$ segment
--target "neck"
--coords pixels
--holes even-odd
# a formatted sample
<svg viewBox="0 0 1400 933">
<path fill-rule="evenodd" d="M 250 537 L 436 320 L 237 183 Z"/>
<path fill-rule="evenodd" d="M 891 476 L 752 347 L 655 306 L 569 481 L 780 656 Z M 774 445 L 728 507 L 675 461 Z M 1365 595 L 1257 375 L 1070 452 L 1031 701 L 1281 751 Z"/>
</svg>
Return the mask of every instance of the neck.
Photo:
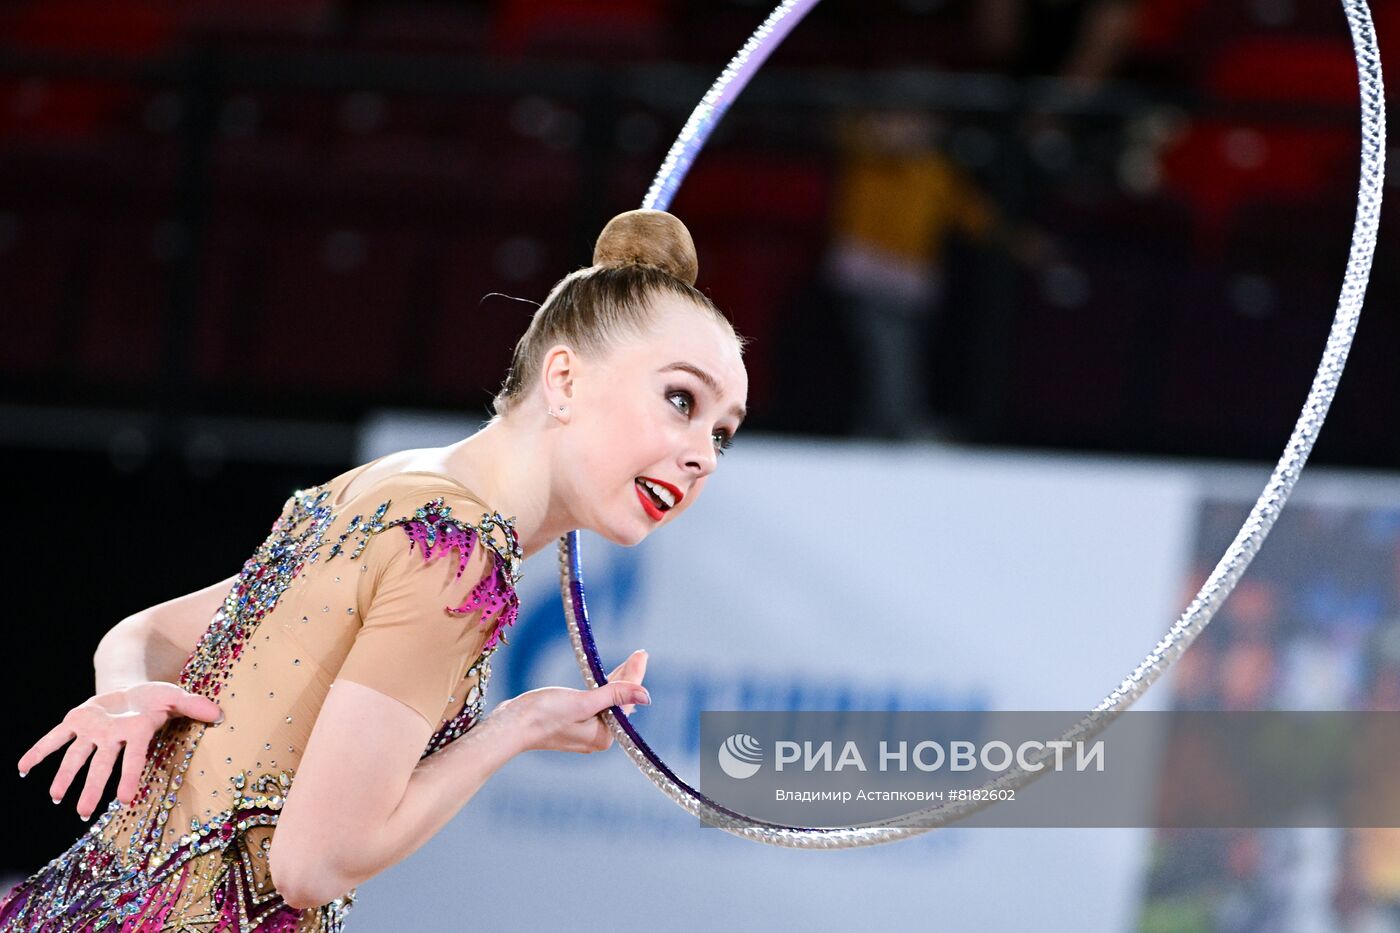
<svg viewBox="0 0 1400 933">
<path fill-rule="evenodd" d="M 513 518 L 523 553 L 527 558 L 579 526 L 562 501 L 553 481 L 553 452 L 548 423 L 521 424 L 507 417 L 489 422 L 473 435 L 443 449 L 447 472 L 484 497 L 487 503 L 507 518 Z"/>
</svg>

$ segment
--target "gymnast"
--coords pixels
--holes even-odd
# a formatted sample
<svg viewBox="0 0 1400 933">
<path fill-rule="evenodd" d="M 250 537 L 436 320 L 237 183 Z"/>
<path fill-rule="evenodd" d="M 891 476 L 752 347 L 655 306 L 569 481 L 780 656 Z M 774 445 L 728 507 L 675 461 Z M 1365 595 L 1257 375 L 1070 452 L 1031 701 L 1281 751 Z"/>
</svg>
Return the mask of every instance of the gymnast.
<svg viewBox="0 0 1400 933">
<path fill-rule="evenodd" d="M 596 752 L 614 743 L 601 711 L 647 704 L 645 651 L 635 651 L 595 689 L 543 687 L 506 700 L 482 715 L 491 659 L 517 617 L 521 561 L 575 529 L 588 529 L 622 546 L 634 546 L 694 505 L 745 416 L 744 339 L 695 284 L 698 264 L 689 231 L 671 213 L 638 209 L 615 217 L 598 237 L 593 264 L 560 279 L 533 315 L 485 426 L 452 446 L 391 453 L 289 497 L 266 539 L 235 577 L 128 617 L 104 636 L 95 655 L 96 690 L 19 758 L 21 776 L 67 745 L 48 789 L 57 804 L 88 763 L 76 811 L 90 820 L 120 756 L 117 796 L 80 839 L 0 900 L 0 931 L 204 928 L 247 932 L 341 930 L 359 884 L 410 855 L 443 827 L 508 759 L 532 749 Z"/>
</svg>

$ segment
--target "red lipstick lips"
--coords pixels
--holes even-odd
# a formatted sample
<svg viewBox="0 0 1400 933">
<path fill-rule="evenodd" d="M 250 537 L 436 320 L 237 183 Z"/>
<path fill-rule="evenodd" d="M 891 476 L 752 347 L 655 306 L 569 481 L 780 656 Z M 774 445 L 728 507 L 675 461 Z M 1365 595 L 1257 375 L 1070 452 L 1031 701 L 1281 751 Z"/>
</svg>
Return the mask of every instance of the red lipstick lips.
<svg viewBox="0 0 1400 933">
<path fill-rule="evenodd" d="M 665 512 L 671 509 L 663 510 L 656 505 L 649 492 L 644 489 L 640 481 L 645 480 L 656 484 L 671 493 L 677 506 L 681 502 L 683 495 L 678 488 L 669 483 L 649 477 L 641 476 L 634 483 L 638 497 L 647 513 L 655 521 L 660 521 L 664 518 Z"/>
</svg>

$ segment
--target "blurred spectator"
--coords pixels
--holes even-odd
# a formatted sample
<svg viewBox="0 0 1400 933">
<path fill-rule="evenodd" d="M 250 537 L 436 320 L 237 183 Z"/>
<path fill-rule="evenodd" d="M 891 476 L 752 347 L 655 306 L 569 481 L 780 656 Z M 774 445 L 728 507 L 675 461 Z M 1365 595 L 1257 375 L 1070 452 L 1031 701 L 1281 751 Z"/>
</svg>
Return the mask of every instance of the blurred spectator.
<svg viewBox="0 0 1400 933">
<path fill-rule="evenodd" d="M 1024 262 L 1038 262 L 1049 250 L 1046 239 L 1036 231 L 1008 229 L 974 179 L 937 148 L 945 127 L 942 117 L 918 110 L 869 111 L 848 117 L 840 127 L 842 157 L 837 184 L 831 244 L 826 259 L 826 275 L 849 322 L 850 333 L 865 364 L 857 379 L 857 433 L 884 438 L 933 436 L 939 433 L 930 415 L 927 397 L 929 382 L 924 365 L 926 332 L 943 291 L 945 247 L 955 233 L 1008 246 Z"/>
</svg>

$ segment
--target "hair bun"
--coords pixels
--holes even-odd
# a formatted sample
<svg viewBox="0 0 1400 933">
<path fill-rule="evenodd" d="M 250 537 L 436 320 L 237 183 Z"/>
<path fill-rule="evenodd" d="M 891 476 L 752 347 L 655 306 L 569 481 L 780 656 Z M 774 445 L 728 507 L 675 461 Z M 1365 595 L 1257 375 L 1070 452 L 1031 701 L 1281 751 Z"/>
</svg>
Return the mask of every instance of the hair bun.
<svg viewBox="0 0 1400 933">
<path fill-rule="evenodd" d="M 617 215 L 605 226 L 596 243 L 593 257 L 594 265 L 638 263 L 657 267 L 693 287 L 698 277 L 698 261 L 693 241 L 685 225 L 672 214 L 660 210 L 636 209 Z"/>
</svg>

